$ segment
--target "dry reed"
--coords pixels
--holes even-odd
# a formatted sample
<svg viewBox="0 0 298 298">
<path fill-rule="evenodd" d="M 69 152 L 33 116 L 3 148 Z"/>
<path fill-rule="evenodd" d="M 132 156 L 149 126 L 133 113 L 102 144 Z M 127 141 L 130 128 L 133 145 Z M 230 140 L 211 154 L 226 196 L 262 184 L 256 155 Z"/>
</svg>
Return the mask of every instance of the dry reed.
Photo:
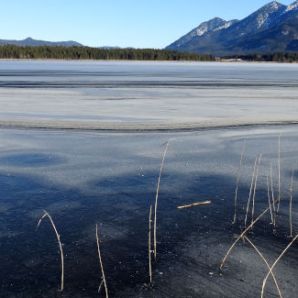
<svg viewBox="0 0 298 298">
<path fill-rule="evenodd" d="M 249 194 L 249 196 L 247 202 L 246 210 L 245 221 L 245 227 L 247 226 L 248 214 L 250 206 L 250 205 L 253 189 L 255 179 L 257 163 L 259 158 L 258 156 L 255 161 L 253 171 L 251 183 Z"/>
<path fill-rule="evenodd" d="M 267 189 L 268 203 L 270 214 L 271 222 L 273 226 L 274 224 L 274 220 L 272 207 L 271 198 L 270 191 L 269 178 L 267 175 Z"/>
<path fill-rule="evenodd" d="M 246 236 L 244 236 L 244 238 L 254 249 L 262 259 L 266 265 L 273 279 L 277 289 L 278 293 L 279 294 L 280 298 L 282 298 L 282 295 L 278 284 L 275 276 L 271 269 L 269 264 L 263 255 L 250 239 Z"/>
<path fill-rule="evenodd" d="M 148 261 L 149 271 L 149 275 L 150 285 L 152 282 L 152 259 L 151 257 L 152 253 L 151 246 L 152 238 L 151 234 L 152 224 L 152 205 L 150 205 L 149 217 L 149 221 L 148 238 Z"/>
<path fill-rule="evenodd" d="M 252 207 L 251 222 L 253 221 L 255 209 L 255 202 L 256 192 L 258 177 L 259 173 L 259 169 L 262 157 L 262 154 L 259 155 L 259 156 L 256 172 L 254 186 L 254 188 L 252 202 Z"/>
<path fill-rule="evenodd" d="M 271 192 L 272 204 L 274 215 L 276 215 L 276 210 L 275 201 L 276 203 L 274 191 L 273 178 L 273 171 L 272 164 L 271 162 L 270 169 L 270 184 Z"/>
<path fill-rule="evenodd" d="M 246 146 L 245 140 L 243 146 L 243 147 L 240 158 L 239 167 L 237 172 L 236 183 L 234 199 L 234 214 L 232 224 L 235 224 L 237 219 L 237 211 L 238 197 L 239 185 L 241 177 L 241 172 L 243 161 L 243 159 L 245 151 L 245 144 Z"/>
<path fill-rule="evenodd" d="M 294 170 L 292 170 L 290 185 L 289 191 L 290 195 L 289 202 L 289 222 L 290 236 L 292 239 L 293 235 L 293 228 L 292 211 L 293 194 L 294 172 Z"/>
<path fill-rule="evenodd" d="M 270 207 L 268 207 L 247 227 L 245 229 L 237 238 L 233 243 L 229 249 L 228 250 L 223 259 L 221 263 L 220 267 L 221 271 L 228 257 L 235 246 L 244 236 L 258 221 L 268 212 L 269 208 Z"/>
<path fill-rule="evenodd" d="M 273 271 L 273 270 L 276 266 L 279 261 L 285 254 L 293 244 L 298 238 L 298 235 L 296 235 L 283 251 L 270 268 L 269 271 L 263 281 L 261 293 L 261 298 L 265 297 L 264 296 L 264 292 L 267 281 L 271 271 L 272 273 Z"/>
<path fill-rule="evenodd" d="M 278 194 L 277 209 L 277 213 L 279 212 L 281 199 L 281 135 L 279 135 L 278 142 Z"/>
<path fill-rule="evenodd" d="M 194 207 L 198 206 L 202 206 L 211 204 L 212 203 L 209 199 L 208 201 L 196 202 L 191 204 L 179 206 L 178 205 L 177 209 L 185 209 Z"/>
<path fill-rule="evenodd" d="M 100 242 L 98 229 L 98 225 L 96 223 L 96 237 L 97 247 L 98 255 L 99 259 L 100 267 L 102 278 L 100 285 L 98 289 L 98 294 L 100 291 L 103 284 L 105 289 L 105 294 L 106 298 L 110 297 L 109 296 L 108 293 L 108 289 L 105 274 L 102 259 L 101 255 L 100 246 Z"/>
<path fill-rule="evenodd" d="M 56 235 L 57 241 L 59 246 L 61 263 L 61 276 L 60 291 L 62 292 L 64 289 L 64 256 L 63 247 L 61 242 L 59 233 L 58 232 L 55 224 L 50 214 L 45 210 L 43 210 L 44 213 L 39 220 L 37 225 L 37 229 L 38 229 L 44 218 L 48 218 L 51 224 Z"/>
<path fill-rule="evenodd" d="M 162 172 L 164 167 L 165 159 L 168 150 L 169 144 L 169 142 L 166 142 L 166 145 L 163 154 L 161 163 L 160 168 L 157 185 L 156 192 L 155 200 L 154 213 L 154 257 L 156 261 L 157 253 L 157 230 L 156 232 L 157 224 L 157 211 L 158 201 L 160 186 Z"/>
<path fill-rule="evenodd" d="M 268 208 L 267 208 L 254 220 L 252 220 L 251 224 L 245 228 L 243 232 L 239 235 L 230 247 L 226 253 L 220 265 L 220 270 L 222 270 L 225 263 L 228 257 L 235 246 L 245 235 L 249 230 L 251 230 L 256 223 L 270 210 L 271 210 L 270 205 L 272 204 L 269 204 Z M 275 206 L 276 201 L 273 196 L 272 206 Z M 271 179 L 272 181 L 272 164 L 270 168 L 270 173 Z M 272 190 L 271 189 L 271 194 L 272 194 Z M 267 181 L 268 183 L 268 178 Z M 272 187 L 272 182 L 271 185 Z M 270 194 L 270 191 L 268 191 L 269 192 Z M 253 175 L 254 177 L 254 174 Z"/>
</svg>

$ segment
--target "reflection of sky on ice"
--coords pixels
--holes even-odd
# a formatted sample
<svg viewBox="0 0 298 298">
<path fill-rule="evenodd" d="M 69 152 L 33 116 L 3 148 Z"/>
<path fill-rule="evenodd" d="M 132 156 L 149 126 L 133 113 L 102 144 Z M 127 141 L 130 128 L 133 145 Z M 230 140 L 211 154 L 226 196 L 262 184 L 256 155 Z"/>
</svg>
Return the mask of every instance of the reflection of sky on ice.
<svg viewBox="0 0 298 298">
<path fill-rule="evenodd" d="M 178 173 L 182 175 L 196 175 L 200 173 L 230 175 L 235 175 L 244 139 L 246 143 L 245 159 L 248 177 L 255 158 L 259 153 L 263 153 L 263 164 L 268 166 L 271 160 L 276 163 L 278 135 L 282 134 L 283 165 L 291 165 L 295 156 L 295 127 L 288 128 L 284 127 L 274 128 L 266 128 L 202 131 L 198 132 L 161 134 L 156 133 L 134 134 L 71 132 L 9 130 L 0 130 L 1 143 L 0 148 L 0 171 L 11 174 L 20 173 L 40 177 L 51 183 L 68 187 L 73 187 L 87 192 L 108 191 L 119 188 L 114 178 L 118 176 L 127 177 L 127 184 L 123 187 L 135 187 L 133 180 L 129 183 L 131 179 L 137 179 L 138 183 L 146 179 L 146 174 L 158 173 L 159 165 L 164 143 L 170 139 L 170 144 L 165 171 L 169 173 Z M 169 187 L 178 189 L 183 182 L 178 181 L 168 186 Z M 154 177 L 150 177 L 154 189 Z"/>
</svg>

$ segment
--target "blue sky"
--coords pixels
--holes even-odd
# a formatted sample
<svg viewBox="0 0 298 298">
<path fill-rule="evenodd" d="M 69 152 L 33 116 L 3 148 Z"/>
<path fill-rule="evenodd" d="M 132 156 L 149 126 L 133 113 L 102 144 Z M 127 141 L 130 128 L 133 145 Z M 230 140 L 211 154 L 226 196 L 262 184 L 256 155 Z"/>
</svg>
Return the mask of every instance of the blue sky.
<svg viewBox="0 0 298 298">
<path fill-rule="evenodd" d="M 89 46 L 96 46 L 147 47 L 162 48 L 174 41 L 204 21 L 217 16 L 227 19 L 242 18 L 269 2 L 268 0 L 0 0 L 1 5 L 0 16 L 1 21 L 0 32 L 0 39 L 22 39 L 29 36 L 34 38 L 54 41 L 63 40 L 75 40 Z M 295 1 L 282 0 L 282 4 L 289 4 Z"/>
</svg>

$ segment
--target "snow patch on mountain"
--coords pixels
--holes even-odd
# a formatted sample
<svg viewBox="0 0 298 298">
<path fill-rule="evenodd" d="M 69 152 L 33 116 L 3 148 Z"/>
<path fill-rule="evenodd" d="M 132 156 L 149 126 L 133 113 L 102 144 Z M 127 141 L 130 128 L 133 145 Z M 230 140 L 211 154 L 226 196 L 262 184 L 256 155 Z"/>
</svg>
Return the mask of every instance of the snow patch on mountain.
<svg viewBox="0 0 298 298">
<path fill-rule="evenodd" d="M 221 26 L 218 27 L 213 30 L 213 32 L 219 31 L 225 29 L 229 28 L 231 26 L 237 22 L 239 21 L 237 20 L 230 20 L 232 21 L 227 21 L 226 23 Z"/>
<path fill-rule="evenodd" d="M 298 0 L 289 5 L 288 6 L 286 10 L 286 12 L 298 9 Z"/>
<path fill-rule="evenodd" d="M 197 36 L 203 36 L 205 33 L 210 32 L 214 32 L 229 28 L 232 25 L 236 22 L 238 21 L 236 20 L 226 21 L 222 20 L 223 22 L 224 23 L 216 27 L 212 28 L 209 27 L 207 23 L 205 23 L 197 28 L 197 32 L 196 30 Z"/>
<path fill-rule="evenodd" d="M 196 34 L 194 35 L 199 36 L 201 36 L 205 34 L 205 33 L 209 31 L 209 29 L 207 25 L 208 24 L 203 24 L 205 25 L 198 27 L 196 30 Z"/>
<path fill-rule="evenodd" d="M 223 26 L 227 23 L 226 21 L 220 18 L 214 18 L 210 20 L 201 24 L 192 32 L 193 34 L 193 36 L 202 36 L 207 33 L 210 32 L 211 32 L 220 27 Z"/>
<path fill-rule="evenodd" d="M 268 19 L 268 15 L 264 15 L 262 14 L 258 16 L 257 19 L 257 27 L 258 29 L 261 28 Z"/>
<path fill-rule="evenodd" d="M 272 16 L 277 14 L 281 14 L 286 10 L 286 6 L 276 1 L 273 1 L 264 6 L 255 13 L 256 17 L 257 27 L 257 29 L 261 29 L 266 28 L 274 21 L 275 17 L 272 18 Z"/>
</svg>

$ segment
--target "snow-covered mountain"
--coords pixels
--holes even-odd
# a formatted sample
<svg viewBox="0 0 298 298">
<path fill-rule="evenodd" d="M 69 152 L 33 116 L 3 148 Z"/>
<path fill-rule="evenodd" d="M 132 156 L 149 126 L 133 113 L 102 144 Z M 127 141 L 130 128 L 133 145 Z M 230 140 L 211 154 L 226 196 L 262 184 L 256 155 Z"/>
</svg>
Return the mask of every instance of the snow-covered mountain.
<svg viewBox="0 0 298 298">
<path fill-rule="evenodd" d="M 229 27 L 233 24 L 234 24 L 239 21 L 238 20 L 234 20 L 226 21 L 220 18 L 216 17 L 206 22 L 201 23 L 200 25 L 192 30 L 188 33 L 172 44 L 172 46 L 177 47 L 183 46 L 185 44 L 190 41 L 194 38 L 203 36 L 212 32 L 216 32 Z"/>
<path fill-rule="evenodd" d="M 230 30 L 229 33 L 244 35 L 251 34 L 265 30 L 272 26 L 285 11 L 287 7 L 275 1 L 273 1 L 266 5 L 261 8 L 241 21 Z"/>
<path fill-rule="evenodd" d="M 231 21 L 225 21 L 219 18 L 216 18 L 203 23 L 189 33 L 167 47 L 167 49 L 182 51 L 186 51 L 219 55 L 243 54 L 250 53 L 259 53 L 281 51 L 291 51 L 296 50 L 291 48 L 291 44 L 297 44 L 298 36 L 298 0 L 288 6 L 282 4 L 276 1 L 272 1 L 247 17 L 239 21 L 235 20 Z"/>
</svg>

